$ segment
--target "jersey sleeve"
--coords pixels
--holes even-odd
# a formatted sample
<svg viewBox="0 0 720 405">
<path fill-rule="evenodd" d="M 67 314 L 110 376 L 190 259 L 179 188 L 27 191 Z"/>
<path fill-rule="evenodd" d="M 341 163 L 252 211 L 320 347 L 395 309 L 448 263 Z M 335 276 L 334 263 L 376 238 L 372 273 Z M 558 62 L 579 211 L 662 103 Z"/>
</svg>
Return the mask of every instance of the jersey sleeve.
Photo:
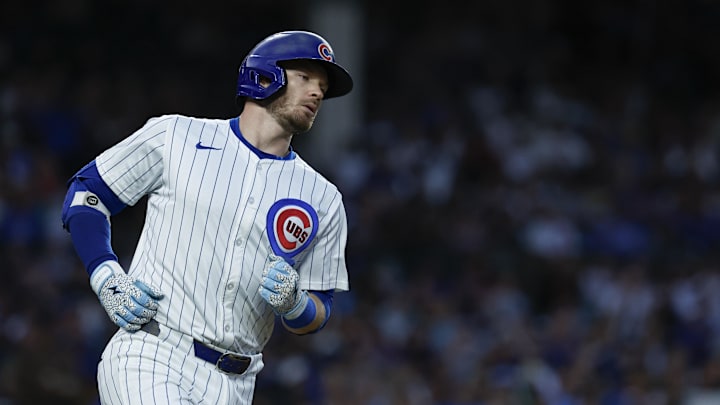
<svg viewBox="0 0 720 405">
<path fill-rule="evenodd" d="M 339 192 L 326 217 L 325 221 L 321 221 L 321 226 L 314 244 L 299 264 L 300 287 L 307 290 L 324 291 L 349 291 L 349 284 L 345 254 L 347 238 L 347 220 L 345 208 Z"/>
<path fill-rule="evenodd" d="M 146 124 L 131 135 L 98 155 L 96 161 L 98 172 L 109 187 L 124 203 L 131 206 L 138 202 L 142 197 L 160 187 L 162 178 L 164 148 L 173 116 L 168 116 L 150 118 Z"/>
</svg>

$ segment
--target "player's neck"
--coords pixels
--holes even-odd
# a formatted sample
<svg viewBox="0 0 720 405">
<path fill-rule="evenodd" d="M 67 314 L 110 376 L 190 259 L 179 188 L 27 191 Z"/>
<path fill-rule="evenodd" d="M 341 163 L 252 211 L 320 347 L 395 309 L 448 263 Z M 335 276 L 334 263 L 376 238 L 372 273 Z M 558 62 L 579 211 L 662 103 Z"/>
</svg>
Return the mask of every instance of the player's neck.
<svg viewBox="0 0 720 405">
<path fill-rule="evenodd" d="M 246 105 L 239 119 L 239 125 L 241 133 L 250 144 L 263 152 L 278 156 L 285 156 L 289 151 L 292 135 L 286 131 L 268 114 L 264 108 L 257 108 L 252 105 Z"/>
</svg>

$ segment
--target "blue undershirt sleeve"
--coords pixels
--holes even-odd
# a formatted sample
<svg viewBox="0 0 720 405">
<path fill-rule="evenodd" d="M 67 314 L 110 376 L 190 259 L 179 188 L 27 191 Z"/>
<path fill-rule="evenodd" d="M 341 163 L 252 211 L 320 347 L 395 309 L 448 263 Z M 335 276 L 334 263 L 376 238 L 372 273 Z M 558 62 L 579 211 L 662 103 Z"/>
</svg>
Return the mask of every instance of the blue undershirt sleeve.
<svg viewBox="0 0 720 405">
<path fill-rule="evenodd" d="M 110 224 L 106 217 L 100 213 L 85 210 L 74 214 L 68 226 L 76 252 L 85 266 L 89 276 L 99 264 L 107 260 L 119 261 L 110 244 L 111 237 Z"/>
</svg>

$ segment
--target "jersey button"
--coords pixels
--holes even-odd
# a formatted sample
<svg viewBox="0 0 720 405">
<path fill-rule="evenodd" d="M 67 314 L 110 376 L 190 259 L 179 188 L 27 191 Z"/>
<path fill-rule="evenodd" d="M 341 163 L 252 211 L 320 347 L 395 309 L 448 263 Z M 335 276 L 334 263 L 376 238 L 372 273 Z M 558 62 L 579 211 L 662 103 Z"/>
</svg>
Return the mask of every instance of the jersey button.
<svg viewBox="0 0 720 405">
<path fill-rule="evenodd" d="M 243 241 L 243 239 L 242 238 L 238 238 L 237 240 L 236 238 L 235 245 L 238 246 L 242 245 Z"/>
<path fill-rule="evenodd" d="M 224 331 L 225 330 L 227 332 L 229 332 L 231 328 L 230 325 L 225 325 Z"/>
<path fill-rule="evenodd" d="M 229 283 L 226 287 L 227 290 L 232 290 L 234 288 L 234 284 L 233 283 Z"/>
<path fill-rule="evenodd" d="M 253 204 L 254 203 L 254 199 L 253 197 L 249 197 L 248 202 L 249 204 Z"/>
</svg>

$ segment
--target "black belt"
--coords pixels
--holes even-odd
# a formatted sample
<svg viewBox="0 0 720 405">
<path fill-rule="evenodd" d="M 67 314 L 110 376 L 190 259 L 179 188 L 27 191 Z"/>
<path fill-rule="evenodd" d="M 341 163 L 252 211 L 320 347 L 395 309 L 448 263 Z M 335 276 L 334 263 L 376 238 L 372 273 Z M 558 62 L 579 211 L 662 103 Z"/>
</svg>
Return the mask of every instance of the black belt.
<svg viewBox="0 0 720 405">
<path fill-rule="evenodd" d="M 242 374 L 247 370 L 251 363 L 251 359 L 250 357 L 233 353 L 222 353 L 214 349 L 207 346 L 201 342 L 194 340 L 194 349 L 196 357 L 215 364 L 218 369 L 224 372 L 232 374 Z"/>
<path fill-rule="evenodd" d="M 247 370 L 251 363 L 251 357 L 246 356 L 233 353 L 222 353 L 212 348 L 197 340 L 194 340 L 193 343 L 195 356 L 210 363 L 214 364 L 220 370 L 226 373 L 233 374 L 242 374 Z M 159 325 L 154 319 L 142 326 L 141 330 L 157 336 L 159 335 Z"/>
</svg>

